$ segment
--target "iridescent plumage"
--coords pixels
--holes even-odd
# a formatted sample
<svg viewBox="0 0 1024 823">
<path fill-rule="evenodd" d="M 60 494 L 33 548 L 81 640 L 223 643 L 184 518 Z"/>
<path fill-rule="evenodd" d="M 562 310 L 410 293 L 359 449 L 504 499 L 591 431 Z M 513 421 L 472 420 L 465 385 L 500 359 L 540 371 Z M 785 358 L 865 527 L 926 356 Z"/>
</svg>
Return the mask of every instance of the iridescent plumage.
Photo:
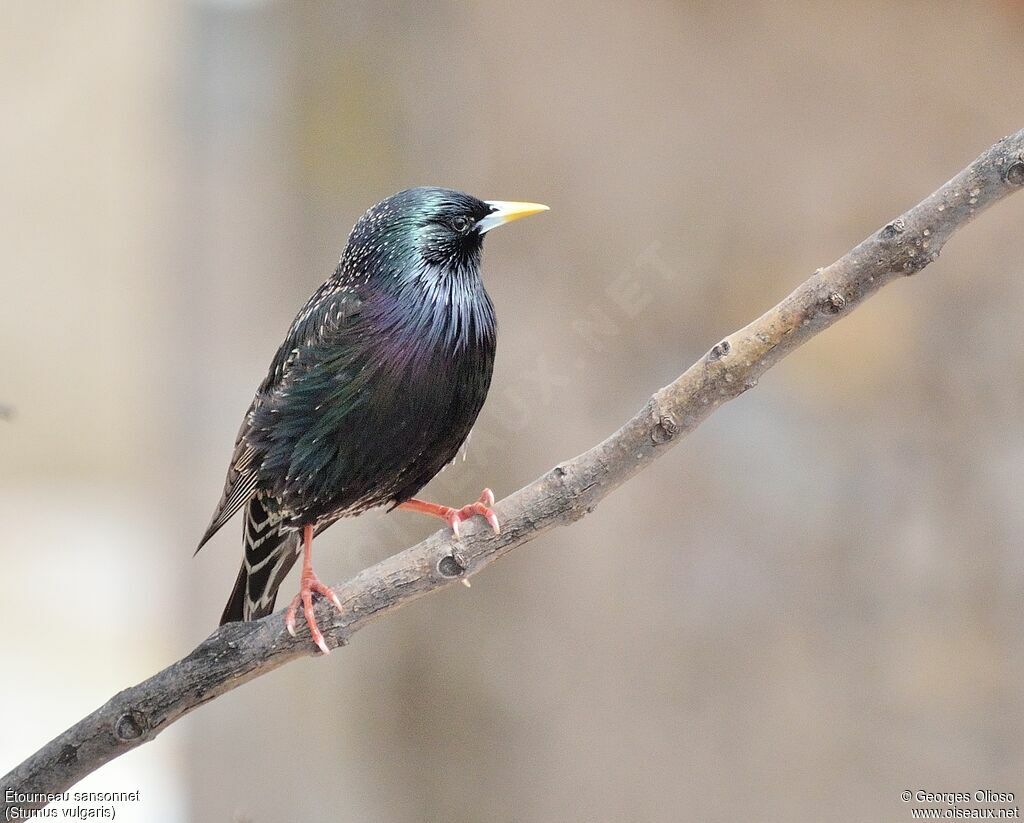
<svg viewBox="0 0 1024 823">
<path fill-rule="evenodd" d="M 458 454 L 488 393 L 496 349 L 496 322 L 493 308 L 479 275 L 483 233 L 500 222 L 501 206 L 450 189 L 420 188 L 400 192 L 368 210 L 356 224 L 336 270 L 299 312 L 254 398 L 237 437 L 223 495 L 200 547 L 239 509 L 246 508 L 243 564 L 221 621 L 253 619 L 272 612 L 278 587 L 298 556 L 300 531 L 307 526 L 319 532 L 338 519 L 381 505 L 396 506 L 408 500 Z"/>
</svg>

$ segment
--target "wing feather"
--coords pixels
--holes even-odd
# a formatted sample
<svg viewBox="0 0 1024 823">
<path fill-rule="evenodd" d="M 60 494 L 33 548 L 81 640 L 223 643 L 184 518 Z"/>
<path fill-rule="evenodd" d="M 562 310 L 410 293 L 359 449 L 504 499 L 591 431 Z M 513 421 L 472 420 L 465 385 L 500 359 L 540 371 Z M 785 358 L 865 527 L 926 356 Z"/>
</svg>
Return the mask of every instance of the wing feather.
<svg viewBox="0 0 1024 823">
<path fill-rule="evenodd" d="M 251 404 L 238 433 L 221 498 L 196 551 L 200 550 L 219 529 L 250 500 L 258 488 L 263 456 L 251 443 L 253 419 L 262 405 L 286 380 L 290 371 L 305 349 L 318 344 L 327 333 L 334 334 L 354 315 L 361 301 L 355 293 L 343 283 L 333 278 L 323 284 L 306 303 L 293 322 Z"/>
</svg>

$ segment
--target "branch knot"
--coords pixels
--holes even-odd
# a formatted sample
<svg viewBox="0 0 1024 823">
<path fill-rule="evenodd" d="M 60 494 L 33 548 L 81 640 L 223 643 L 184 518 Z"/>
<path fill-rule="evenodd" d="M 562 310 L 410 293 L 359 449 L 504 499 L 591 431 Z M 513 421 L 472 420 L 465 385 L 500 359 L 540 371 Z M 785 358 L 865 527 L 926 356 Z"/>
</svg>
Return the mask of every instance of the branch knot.
<svg viewBox="0 0 1024 823">
<path fill-rule="evenodd" d="M 120 716 L 116 721 L 113 728 L 114 733 L 119 741 L 132 741 L 142 736 L 148 728 L 148 722 L 145 716 L 140 712 L 134 709 L 131 709 Z"/>
<path fill-rule="evenodd" d="M 880 236 L 884 239 L 891 239 L 902 233 L 905 230 L 906 226 L 904 218 L 900 217 L 885 226 L 880 232 Z"/>
<path fill-rule="evenodd" d="M 716 361 L 728 355 L 731 350 L 731 345 L 728 340 L 723 340 L 710 349 L 708 356 L 708 361 Z"/>
<path fill-rule="evenodd" d="M 669 415 L 665 414 L 660 416 L 657 422 L 651 432 L 651 439 L 657 445 L 661 445 L 669 442 L 675 438 L 679 431 L 679 427 L 675 420 Z"/>
<path fill-rule="evenodd" d="M 454 578 L 462 576 L 465 572 L 468 565 L 464 557 L 454 548 L 451 552 L 441 557 L 438 562 L 436 567 L 439 574 L 446 578 Z"/>
</svg>

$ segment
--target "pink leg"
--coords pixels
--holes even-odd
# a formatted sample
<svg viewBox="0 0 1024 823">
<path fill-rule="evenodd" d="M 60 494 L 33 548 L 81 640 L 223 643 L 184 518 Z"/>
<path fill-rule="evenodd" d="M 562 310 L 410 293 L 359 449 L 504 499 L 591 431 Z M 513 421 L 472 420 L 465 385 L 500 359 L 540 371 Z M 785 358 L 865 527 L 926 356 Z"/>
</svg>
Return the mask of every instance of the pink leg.
<svg viewBox="0 0 1024 823">
<path fill-rule="evenodd" d="M 330 651 L 316 621 L 313 608 L 312 593 L 316 592 L 327 598 L 341 611 L 342 607 L 338 598 L 333 591 L 319 580 L 312 568 L 311 557 L 313 530 L 311 525 L 303 526 L 303 561 L 299 594 L 293 599 L 286 612 L 285 622 L 287 630 L 292 636 L 296 636 L 295 626 L 296 610 L 301 601 L 303 613 L 313 641 L 325 656 Z"/>
<path fill-rule="evenodd" d="M 446 522 L 452 530 L 455 537 L 460 538 L 460 523 L 477 515 L 484 516 L 496 535 L 500 533 L 500 525 L 497 517 L 492 508 L 494 501 L 494 496 L 490 489 L 485 488 L 477 501 L 457 509 L 448 506 L 412 498 L 397 507 L 440 518 Z"/>
</svg>

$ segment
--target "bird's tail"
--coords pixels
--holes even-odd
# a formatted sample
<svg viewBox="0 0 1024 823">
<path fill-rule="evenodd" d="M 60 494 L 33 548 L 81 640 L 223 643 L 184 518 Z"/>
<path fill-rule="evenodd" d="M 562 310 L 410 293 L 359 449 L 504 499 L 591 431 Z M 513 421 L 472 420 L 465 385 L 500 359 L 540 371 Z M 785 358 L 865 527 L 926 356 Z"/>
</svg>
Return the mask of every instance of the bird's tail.
<svg viewBox="0 0 1024 823">
<path fill-rule="evenodd" d="M 244 552 L 243 561 L 233 589 L 220 621 L 222 625 L 229 622 L 258 619 L 273 612 L 278 589 L 297 559 L 300 548 L 300 531 L 285 527 L 280 516 L 269 513 L 258 497 L 253 497 L 247 505 L 243 531 Z"/>
</svg>

